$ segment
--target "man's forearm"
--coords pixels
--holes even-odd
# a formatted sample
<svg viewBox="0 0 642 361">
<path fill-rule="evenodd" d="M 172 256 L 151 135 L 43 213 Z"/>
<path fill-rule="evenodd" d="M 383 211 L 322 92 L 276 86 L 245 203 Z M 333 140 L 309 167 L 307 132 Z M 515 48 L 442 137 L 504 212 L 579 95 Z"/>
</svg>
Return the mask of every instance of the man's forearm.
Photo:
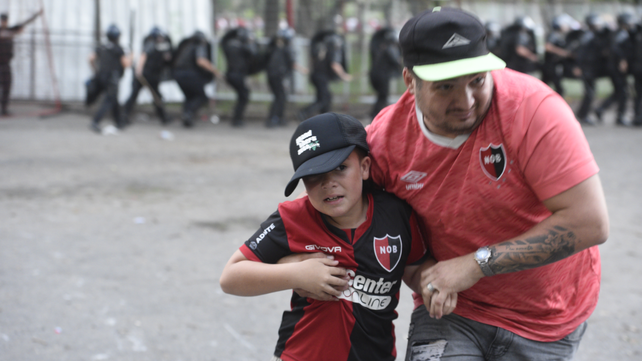
<svg viewBox="0 0 642 361">
<path fill-rule="evenodd" d="M 495 274 L 510 273 L 538 267 L 550 264 L 568 257 L 576 253 L 576 244 L 578 241 L 577 237 L 573 231 L 560 226 L 553 226 L 548 229 L 546 233 L 532 236 L 521 239 L 516 239 L 498 244 L 490 247 L 492 253 L 492 257 L 489 261 L 489 266 Z"/>
</svg>

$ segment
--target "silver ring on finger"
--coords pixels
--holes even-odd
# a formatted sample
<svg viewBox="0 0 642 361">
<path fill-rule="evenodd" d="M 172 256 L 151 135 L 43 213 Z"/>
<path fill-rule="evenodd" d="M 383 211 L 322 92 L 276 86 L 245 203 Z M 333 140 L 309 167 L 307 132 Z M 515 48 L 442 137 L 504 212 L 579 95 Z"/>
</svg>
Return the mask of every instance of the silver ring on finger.
<svg viewBox="0 0 642 361">
<path fill-rule="evenodd" d="M 426 287 L 427 287 L 428 291 L 432 293 L 436 291 L 436 288 L 431 284 L 433 283 L 428 283 Z"/>
</svg>

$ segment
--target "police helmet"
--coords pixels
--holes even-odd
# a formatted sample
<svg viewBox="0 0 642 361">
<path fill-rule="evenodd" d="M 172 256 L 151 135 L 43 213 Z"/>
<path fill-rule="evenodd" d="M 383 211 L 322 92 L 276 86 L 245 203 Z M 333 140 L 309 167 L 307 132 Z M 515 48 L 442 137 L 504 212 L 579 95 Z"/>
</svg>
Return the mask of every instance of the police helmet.
<svg viewBox="0 0 642 361">
<path fill-rule="evenodd" d="M 106 34 L 107 38 L 111 41 L 117 41 L 119 38 L 121 34 L 120 30 L 115 24 L 111 24 L 107 29 Z"/>
<path fill-rule="evenodd" d="M 494 36 L 500 36 L 501 32 L 501 26 L 498 22 L 494 21 L 487 21 L 485 24 L 486 33 Z"/>
<path fill-rule="evenodd" d="M 276 36 L 279 38 L 281 38 L 287 41 L 291 40 L 294 36 L 295 32 L 294 29 L 293 29 L 289 27 L 284 27 L 286 28 L 282 28 L 277 31 Z"/>
<path fill-rule="evenodd" d="M 201 42 L 203 43 L 207 41 L 207 37 L 206 37 L 205 33 L 199 30 L 196 30 L 192 36 L 192 38 L 199 42 Z"/>
<path fill-rule="evenodd" d="M 585 21 L 586 25 L 593 30 L 600 30 L 605 26 L 605 22 L 603 18 L 599 15 L 595 13 L 591 13 L 586 16 Z"/>
<path fill-rule="evenodd" d="M 243 27 L 238 27 L 236 31 L 236 35 L 240 40 L 245 41 L 249 40 L 250 36 L 249 30 L 247 28 Z"/>
<path fill-rule="evenodd" d="M 635 25 L 637 21 L 636 20 L 635 16 L 631 13 L 625 12 L 626 13 L 621 13 L 617 15 L 617 22 L 620 27 L 624 27 L 626 26 L 630 27 Z"/>
<path fill-rule="evenodd" d="M 390 28 L 385 31 L 383 37 L 384 40 L 390 42 L 397 42 L 398 40 L 398 36 L 397 32 L 393 29 Z"/>
<path fill-rule="evenodd" d="M 163 36 L 164 35 L 162 31 L 158 26 L 154 26 L 150 31 L 149 35 L 153 37 Z"/>
<path fill-rule="evenodd" d="M 518 16 L 513 24 L 523 29 L 530 30 L 534 30 L 535 26 L 535 22 L 528 16 Z"/>
</svg>

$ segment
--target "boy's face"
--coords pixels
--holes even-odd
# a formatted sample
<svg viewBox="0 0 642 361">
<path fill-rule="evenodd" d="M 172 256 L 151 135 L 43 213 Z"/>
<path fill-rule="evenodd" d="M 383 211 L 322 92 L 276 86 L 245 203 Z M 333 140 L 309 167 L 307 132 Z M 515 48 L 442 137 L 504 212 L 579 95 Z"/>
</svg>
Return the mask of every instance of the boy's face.
<svg viewBox="0 0 642 361">
<path fill-rule="evenodd" d="M 304 177 L 303 181 L 310 201 L 315 209 L 331 218 L 330 221 L 340 228 L 355 228 L 351 226 L 359 222 L 364 210 L 364 204 L 362 196 L 363 188 L 363 180 L 369 179 L 369 172 L 371 161 L 368 156 L 360 160 L 357 152 L 353 151 L 347 159 L 338 167 L 327 173 L 312 176 Z"/>
</svg>

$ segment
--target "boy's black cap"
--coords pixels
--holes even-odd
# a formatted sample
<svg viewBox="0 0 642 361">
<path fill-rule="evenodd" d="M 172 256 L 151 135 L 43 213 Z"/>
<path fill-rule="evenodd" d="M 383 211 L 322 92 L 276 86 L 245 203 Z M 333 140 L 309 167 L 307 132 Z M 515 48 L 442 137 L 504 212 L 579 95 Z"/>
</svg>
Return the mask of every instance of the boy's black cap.
<svg viewBox="0 0 642 361">
<path fill-rule="evenodd" d="M 8 15 L 7 13 L 4 13 L 0 14 L 0 20 L 6 21 L 7 19 L 8 21 Z"/>
<path fill-rule="evenodd" d="M 454 78 L 459 76 L 505 68 L 505 62 L 488 51 L 486 44 L 486 31 L 484 25 L 474 15 L 459 9 L 438 7 L 431 10 L 425 11 L 406 22 L 400 32 L 399 40 L 403 55 L 404 65 L 413 71 L 419 78 L 429 81 L 436 81 Z"/>
<path fill-rule="evenodd" d="M 285 189 L 285 197 L 289 196 L 295 189 L 300 179 L 307 176 L 326 173 L 338 167 L 351 153 L 357 146 L 369 152 L 367 141 L 367 134 L 363 125 L 356 119 L 350 115 L 331 113 L 325 113 L 310 118 L 300 123 L 293 135 L 290 142 L 290 155 L 295 172 Z"/>
</svg>

